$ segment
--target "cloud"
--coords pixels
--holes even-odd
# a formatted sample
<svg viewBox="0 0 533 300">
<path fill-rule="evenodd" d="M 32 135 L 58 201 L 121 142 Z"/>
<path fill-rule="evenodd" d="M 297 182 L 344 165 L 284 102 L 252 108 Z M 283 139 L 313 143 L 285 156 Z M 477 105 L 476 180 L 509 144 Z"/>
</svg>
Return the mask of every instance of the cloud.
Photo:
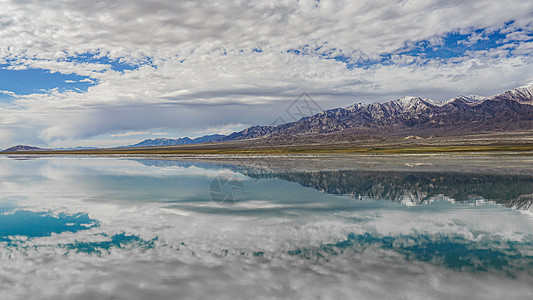
<svg viewBox="0 0 533 300">
<path fill-rule="evenodd" d="M 489 40 L 489 38 L 485 36 L 484 37 L 482 33 L 473 32 L 472 35 L 469 36 L 467 40 L 459 41 L 460 45 L 461 44 L 469 45 L 470 46 L 479 42 L 480 41 L 484 41 Z"/>
<path fill-rule="evenodd" d="M 229 134 L 236 131 L 241 130 L 249 126 L 252 126 L 249 124 L 228 124 L 223 126 L 217 127 L 212 127 L 200 130 L 193 131 L 192 133 L 195 135 L 199 135 L 220 134 Z"/>
<path fill-rule="evenodd" d="M 160 136 L 167 135 L 169 134 L 166 132 L 153 132 L 152 135 Z"/>
<path fill-rule="evenodd" d="M 202 1 L 90 1 L 80 2 L 4 1 L 0 15 L 0 63 L 14 70 L 37 68 L 65 74 L 74 74 L 89 77 L 81 81 L 93 84 L 85 91 L 65 91 L 52 89 L 32 95 L 16 95 L 15 106 L 1 110 L 0 119 L 8 118 L 15 123 L 8 130 L 14 139 L 1 141 L 3 146 L 22 142 L 46 144 L 125 131 L 179 130 L 183 135 L 227 127 L 231 124 L 268 124 L 305 90 L 325 108 L 350 105 L 355 102 L 391 100 L 408 94 L 443 100 L 459 94 L 477 94 L 488 95 L 521 85 L 532 78 L 530 37 L 533 30 L 533 3 L 527 0 L 497 1 L 321 1 L 286 1 L 245 1 L 241 3 Z M 473 49 L 449 58 L 425 56 L 419 53 L 400 53 L 421 40 L 437 50 L 447 46 L 447 37 L 452 33 L 469 35 L 463 46 L 470 46 L 485 38 L 475 31 L 501 32 L 511 45 L 506 49 Z M 389 56 L 391 63 L 380 63 L 381 59 Z"/>
<path fill-rule="evenodd" d="M 0 94 L 4 94 L 12 97 L 16 97 L 16 94 L 13 92 L 12 91 L 0 90 Z"/>
<path fill-rule="evenodd" d="M 150 133 L 146 131 L 129 131 L 131 132 L 127 132 L 118 134 L 112 134 L 109 136 L 116 137 L 125 137 L 129 136 L 142 135 Z"/>
</svg>

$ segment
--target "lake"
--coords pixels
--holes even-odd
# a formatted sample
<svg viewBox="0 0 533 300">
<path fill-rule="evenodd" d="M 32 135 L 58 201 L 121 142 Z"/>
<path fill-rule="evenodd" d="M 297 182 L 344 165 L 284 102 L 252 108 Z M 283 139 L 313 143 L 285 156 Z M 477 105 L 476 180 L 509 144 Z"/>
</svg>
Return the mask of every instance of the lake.
<svg viewBox="0 0 533 300">
<path fill-rule="evenodd" d="M 248 299 L 252 298 L 369 299 L 529 299 L 533 293 L 533 157 L 516 155 L 332 156 L 249 157 L 245 158 L 214 156 L 192 157 L 72 157 L 0 156 L 0 291 L 3 299 L 171 299 L 185 298 Z"/>
</svg>

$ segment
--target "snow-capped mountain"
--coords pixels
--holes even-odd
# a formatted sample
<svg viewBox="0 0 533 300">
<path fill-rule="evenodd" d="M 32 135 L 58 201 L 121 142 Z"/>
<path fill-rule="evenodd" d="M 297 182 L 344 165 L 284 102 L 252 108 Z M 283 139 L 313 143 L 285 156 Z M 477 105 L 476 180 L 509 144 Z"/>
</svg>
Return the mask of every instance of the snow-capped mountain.
<svg viewBox="0 0 533 300">
<path fill-rule="evenodd" d="M 473 106 L 478 104 L 486 100 L 487 100 L 487 98 L 483 96 L 477 95 L 471 95 L 469 96 L 461 96 L 455 97 L 445 101 L 439 101 L 429 100 L 431 104 L 435 105 L 440 107 L 450 103 L 452 103 L 456 101 L 460 101 L 463 103 Z"/>
<path fill-rule="evenodd" d="M 410 135 L 414 133 L 423 135 L 446 134 L 461 134 L 479 131 L 533 129 L 533 87 L 533 83 L 490 97 L 485 97 L 476 95 L 455 97 L 446 101 L 436 101 L 430 99 L 410 96 L 383 103 L 362 104 L 358 103 L 345 108 L 337 108 L 324 111 L 315 115 L 303 118 L 297 121 L 276 126 L 254 126 L 221 138 L 216 141 L 240 140 L 255 138 L 267 138 L 279 140 L 290 139 L 300 136 L 323 134 L 335 134 L 339 133 L 353 135 L 361 134 Z"/>
<path fill-rule="evenodd" d="M 533 82 L 530 83 L 515 89 L 507 91 L 501 94 L 496 95 L 489 98 L 491 100 L 510 100 L 518 102 L 522 104 L 526 104 L 533 105 Z"/>
<path fill-rule="evenodd" d="M 461 134 L 478 131 L 533 129 L 533 83 L 490 97 L 475 95 L 455 97 L 445 101 L 436 101 L 431 99 L 409 96 L 383 103 L 377 102 L 369 104 L 356 103 L 345 108 L 335 108 L 292 122 L 276 126 L 253 126 L 226 136 L 216 135 L 193 139 L 187 137 L 176 139 L 149 139 L 128 147 L 141 147 L 177 145 L 210 142 L 215 142 L 265 138 L 285 142 L 295 138 L 325 134 L 332 135 L 356 135 L 360 134 L 397 135 L 410 135 Z"/>
</svg>

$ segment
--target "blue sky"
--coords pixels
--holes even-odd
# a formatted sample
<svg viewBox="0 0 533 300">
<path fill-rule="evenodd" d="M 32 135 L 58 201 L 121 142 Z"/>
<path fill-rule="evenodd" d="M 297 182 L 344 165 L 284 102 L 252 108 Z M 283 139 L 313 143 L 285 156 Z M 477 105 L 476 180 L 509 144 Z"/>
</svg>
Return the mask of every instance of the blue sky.
<svg viewBox="0 0 533 300">
<path fill-rule="evenodd" d="M 17 64 L 17 60 L 9 61 L 0 66 L 0 90 L 12 92 L 17 95 L 28 95 L 38 93 L 46 93 L 51 90 L 56 89 L 62 92 L 71 91 L 82 93 L 87 91 L 88 87 L 98 84 L 97 80 L 88 76 L 82 76 L 75 73 L 63 73 L 45 69 L 26 67 L 19 69 L 16 68 Z M 112 70 L 118 72 L 131 71 L 137 69 L 140 65 L 151 64 L 151 60 L 148 57 L 135 62 L 124 62 L 117 58 L 113 59 L 104 54 L 96 53 L 83 53 L 65 57 L 61 61 L 79 64 L 94 64 L 106 66 L 108 70 Z M 0 94 L 0 98 L 13 98 L 10 94 Z"/>
<path fill-rule="evenodd" d="M 395 65 L 399 63 L 394 58 L 401 57 L 406 57 L 414 59 L 406 61 L 402 65 L 412 65 L 419 66 L 427 63 L 436 61 L 446 63 L 451 61 L 455 58 L 461 58 L 470 56 L 481 51 L 489 51 L 504 47 L 508 51 L 507 56 L 512 57 L 512 51 L 524 43 L 533 42 L 533 32 L 522 28 L 513 28 L 514 21 L 510 20 L 497 30 L 486 28 L 471 29 L 471 32 L 465 33 L 458 30 L 448 32 L 433 40 L 427 39 L 411 41 L 407 41 L 403 46 L 391 52 L 385 53 L 380 53 L 377 58 L 369 58 L 354 56 L 337 51 L 339 49 L 332 49 L 322 46 L 315 48 L 311 48 L 307 45 L 299 49 L 289 49 L 287 53 L 298 55 L 317 55 L 324 59 L 332 59 L 345 64 L 348 69 L 358 68 L 367 69 L 387 65 Z M 519 34 L 519 40 L 509 40 L 506 33 L 509 29 L 513 33 Z"/>
<path fill-rule="evenodd" d="M 460 1 L 303 1 L 284 0 L 240 3 L 200 1 L 188 4 L 180 1 L 154 1 L 150 3 L 119 1 L 83 2 L 55 1 L 51 3 L 6 1 L 0 16 L 0 114 L 0 149 L 15 144 L 29 144 L 52 147 L 111 146 L 133 143 L 144 138 L 194 136 L 217 133 L 228 133 L 251 125 L 272 123 L 304 90 L 325 108 L 351 105 L 356 102 L 388 101 L 408 95 L 444 100 L 459 95 L 477 94 L 489 96 L 533 81 L 531 53 L 533 49 L 533 2 L 525 0 L 464 2 Z"/>
<path fill-rule="evenodd" d="M 38 69 L 14 70 L 4 69 L 0 69 L 0 90 L 9 91 L 17 95 L 27 95 L 37 93 L 45 93 L 53 89 L 57 89 L 63 92 L 68 90 L 82 92 L 86 92 L 88 87 L 94 84 L 88 77 L 71 74 L 52 73 L 48 70 Z M 11 98 L 13 97 L 3 93 L 0 97 L 4 98 L 8 97 Z"/>
</svg>

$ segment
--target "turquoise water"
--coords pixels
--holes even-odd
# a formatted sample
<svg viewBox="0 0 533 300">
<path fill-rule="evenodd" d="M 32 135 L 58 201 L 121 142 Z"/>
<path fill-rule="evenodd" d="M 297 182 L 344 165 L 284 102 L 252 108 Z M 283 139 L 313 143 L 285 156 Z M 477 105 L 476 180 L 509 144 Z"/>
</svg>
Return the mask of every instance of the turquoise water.
<svg viewBox="0 0 533 300">
<path fill-rule="evenodd" d="M 0 289 L 4 299 L 42 298 L 47 299 L 97 298 L 132 299 L 222 298 L 307 298 L 336 299 L 340 298 L 475 299 L 528 299 L 533 292 L 533 164 L 527 157 L 466 157 L 355 157 L 251 159 L 187 159 L 190 161 L 123 158 L 33 157 L 26 159 L 0 157 Z"/>
<path fill-rule="evenodd" d="M 65 232 L 77 232 L 95 227 L 94 221 L 89 219 L 87 214 L 80 213 L 71 215 L 61 213 L 56 216 L 46 212 L 35 212 L 22 209 L 16 209 L 14 206 L 12 210 L 4 210 L 0 218 L 0 241 L 11 241 L 10 237 L 20 236 L 30 238 L 50 236 L 53 234 L 59 234 Z"/>
</svg>

